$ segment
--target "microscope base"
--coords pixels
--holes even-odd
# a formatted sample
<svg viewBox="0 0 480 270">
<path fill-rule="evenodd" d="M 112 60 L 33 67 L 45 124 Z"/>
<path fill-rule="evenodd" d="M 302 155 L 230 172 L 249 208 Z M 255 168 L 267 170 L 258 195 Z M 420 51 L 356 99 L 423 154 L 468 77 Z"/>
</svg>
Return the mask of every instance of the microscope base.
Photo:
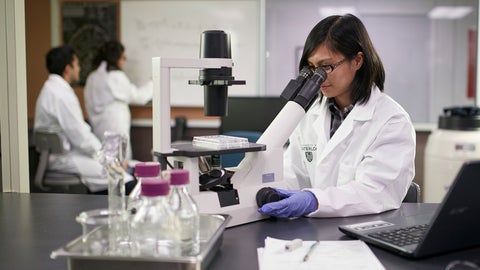
<svg viewBox="0 0 480 270">
<path fill-rule="evenodd" d="M 237 203 L 222 207 L 222 203 L 217 192 L 209 191 L 204 191 L 193 196 L 199 208 L 200 213 L 213 214 L 227 214 L 231 216 L 231 220 L 228 222 L 227 227 L 231 227 L 264 219 L 269 217 L 258 214 L 258 207 L 256 201 L 256 193 L 263 187 L 272 186 L 272 182 L 268 185 L 262 185 L 250 187 L 243 187 L 235 191 L 238 193 Z"/>
</svg>

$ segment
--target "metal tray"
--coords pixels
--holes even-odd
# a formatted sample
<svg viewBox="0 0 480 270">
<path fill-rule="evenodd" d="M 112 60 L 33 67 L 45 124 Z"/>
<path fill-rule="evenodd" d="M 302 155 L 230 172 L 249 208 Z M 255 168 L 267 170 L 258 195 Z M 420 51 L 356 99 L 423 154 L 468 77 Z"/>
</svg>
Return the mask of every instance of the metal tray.
<svg viewBox="0 0 480 270">
<path fill-rule="evenodd" d="M 231 217 L 230 215 L 220 215 L 202 214 L 200 217 L 200 250 L 198 255 L 193 256 L 171 257 L 140 257 L 126 256 L 104 255 L 95 255 L 87 249 L 82 240 L 85 236 L 81 236 L 73 240 L 64 246 L 52 252 L 51 259 L 63 258 L 67 258 L 68 269 L 73 270 L 79 270 L 83 269 L 94 270 L 98 269 L 107 270 L 123 270 L 140 269 L 144 270 L 155 269 L 174 269 L 183 270 L 196 269 L 194 270 L 207 269 L 208 265 L 222 244 L 223 234 L 227 224 Z M 100 241 L 108 241 L 108 226 L 100 226 L 91 231 L 87 237 L 93 236 L 99 238 Z"/>
</svg>

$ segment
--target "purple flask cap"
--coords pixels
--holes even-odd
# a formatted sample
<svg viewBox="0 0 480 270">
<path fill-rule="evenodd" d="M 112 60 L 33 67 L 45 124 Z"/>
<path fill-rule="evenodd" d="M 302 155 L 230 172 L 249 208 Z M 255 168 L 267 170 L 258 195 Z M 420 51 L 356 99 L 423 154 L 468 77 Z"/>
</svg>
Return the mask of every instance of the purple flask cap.
<svg viewBox="0 0 480 270">
<path fill-rule="evenodd" d="M 152 161 L 150 162 L 141 162 L 136 164 L 135 167 L 134 173 L 136 177 L 155 177 L 159 175 L 160 173 L 160 164 L 161 163 Z"/>
</svg>

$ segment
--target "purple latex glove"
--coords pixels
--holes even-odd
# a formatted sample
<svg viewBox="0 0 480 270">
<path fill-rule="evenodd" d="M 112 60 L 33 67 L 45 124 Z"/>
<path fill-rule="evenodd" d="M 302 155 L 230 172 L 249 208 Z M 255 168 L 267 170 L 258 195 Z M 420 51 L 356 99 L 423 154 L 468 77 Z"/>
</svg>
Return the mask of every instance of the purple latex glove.
<svg viewBox="0 0 480 270">
<path fill-rule="evenodd" d="M 257 210 L 263 215 L 265 215 L 282 218 L 295 217 L 306 215 L 316 210 L 318 202 L 315 196 L 312 192 L 308 191 L 297 191 L 284 190 L 275 188 L 275 189 L 282 199 L 278 201 L 265 204 Z"/>
</svg>

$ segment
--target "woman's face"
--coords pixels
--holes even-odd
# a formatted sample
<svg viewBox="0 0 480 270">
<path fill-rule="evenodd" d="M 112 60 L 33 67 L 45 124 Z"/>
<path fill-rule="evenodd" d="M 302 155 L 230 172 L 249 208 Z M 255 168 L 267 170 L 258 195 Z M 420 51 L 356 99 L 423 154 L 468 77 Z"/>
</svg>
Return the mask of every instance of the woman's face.
<svg viewBox="0 0 480 270">
<path fill-rule="evenodd" d="M 124 69 L 124 67 L 126 60 L 125 51 L 123 52 L 122 53 L 119 59 L 117 64 L 119 69 L 122 70 Z"/>
<path fill-rule="evenodd" d="M 335 53 L 327 49 L 325 45 L 321 44 L 314 50 L 308 58 L 308 62 L 310 66 L 319 67 L 326 65 L 333 65 L 334 67 L 333 71 L 329 72 L 327 70 L 327 78 L 323 83 L 320 88 L 323 95 L 330 98 L 334 98 L 337 105 L 342 109 L 352 103 L 350 95 L 351 89 L 351 84 L 358 69 L 360 68 L 363 61 L 363 55 L 360 51 L 353 60 L 345 59 L 345 56 L 341 54 Z"/>
</svg>

